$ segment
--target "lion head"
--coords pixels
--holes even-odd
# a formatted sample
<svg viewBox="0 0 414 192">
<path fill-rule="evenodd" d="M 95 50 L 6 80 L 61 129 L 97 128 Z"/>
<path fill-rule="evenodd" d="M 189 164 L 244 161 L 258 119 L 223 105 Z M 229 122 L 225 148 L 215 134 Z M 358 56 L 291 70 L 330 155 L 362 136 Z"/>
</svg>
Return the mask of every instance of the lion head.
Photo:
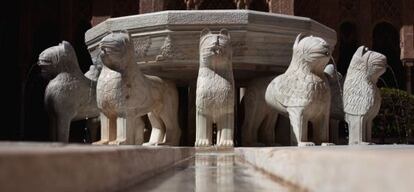
<svg viewBox="0 0 414 192">
<path fill-rule="evenodd" d="M 112 32 L 106 36 L 102 39 L 99 45 L 100 49 L 100 56 L 103 64 L 112 70 L 120 72 L 126 68 L 126 65 L 134 61 L 134 47 L 130 36 L 128 32 L 124 31 L 118 32 Z"/>
<path fill-rule="evenodd" d="M 359 75 L 365 77 L 369 80 L 374 83 L 376 83 L 381 75 L 386 72 L 387 63 L 387 59 L 384 55 L 374 51 L 369 50 L 368 48 L 364 46 L 360 46 L 355 53 L 352 58 L 348 70 L 347 74 L 352 75 Z"/>
<path fill-rule="evenodd" d="M 77 58 L 74 50 L 70 43 L 66 41 L 62 41 L 59 45 L 48 48 L 42 52 L 39 56 L 37 63 L 41 70 L 42 75 L 48 78 L 53 78 L 60 73 L 64 72 L 71 73 L 80 72 Z"/>
<path fill-rule="evenodd" d="M 292 67 L 307 68 L 314 73 L 323 74 L 325 67 L 330 59 L 331 51 L 328 43 L 323 39 L 319 37 L 309 36 L 303 38 L 300 33 L 296 38 L 293 47 L 293 52 L 292 59 L 294 62 L 290 65 L 298 65 Z"/>
<path fill-rule="evenodd" d="M 229 33 L 227 29 L 222 29 L 218 34 L 214 34 L 208 29 L 203 29 L 200 36 L 200 43 L 199 47 L 200 51 L 200 63 L 203 64 L 212 65 L 220 63 L 231 63 L 232 51 Z"/>
</svg>

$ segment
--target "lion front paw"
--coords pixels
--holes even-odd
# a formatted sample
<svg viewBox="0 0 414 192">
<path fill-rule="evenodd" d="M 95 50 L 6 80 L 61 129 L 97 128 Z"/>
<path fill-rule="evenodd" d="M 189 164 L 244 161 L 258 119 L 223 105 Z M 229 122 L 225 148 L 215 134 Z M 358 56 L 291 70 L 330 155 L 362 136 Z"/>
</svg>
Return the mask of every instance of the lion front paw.
<svg viewBox="0 0 414 192">
<path fill-rule="evenodd" d="M 335 144 L 334 143 L 330 143 L 326 142 L 327 143 L 324 142 L 320 144 L 322 145 L 320 146 L 334 146 Z"/>
<path fill-rule="evenodd" d="M 314 146 L 316 145 L 312 142 L 299 142 L 298 145 L 299 147 Z"/>
<path fill-rule="evenodd" d="M 147 143 L 143 143 L 142 146 L 156 146 L 159 144 L 156 142 L 145 142 Z"/>
<path fill-rule="evenodd" d="M 107 140 L 100 140 L 96 142 L 93 142 L 93 145 L 105 145 L 109 143 L 109 141 Z"/>
<path fill-rule="evenodd" d="M 206 147 L 211 146 L 211 144 L 209 140 L 207 139 L 196 139 L 195 143 L 195 147 Z"/>
<path fill-rule="evenodd" d="M 217 142 L 217 146 L 222 147 L 233 147 L 234 145 L 233 140 L 222 140 L 221 142 L 220 140 L 218 144 Z"/>
<path fill-rule="evenodd" d="M 374 145 L 374 143 L 366 142 L 349 142 L 349 145 Z"/>
<path fill-rule="evenodd" d="M 109 142 L 109 145 L 125 145 L 126 144 L 126 140 L 117 140 Z"/>
</svg>

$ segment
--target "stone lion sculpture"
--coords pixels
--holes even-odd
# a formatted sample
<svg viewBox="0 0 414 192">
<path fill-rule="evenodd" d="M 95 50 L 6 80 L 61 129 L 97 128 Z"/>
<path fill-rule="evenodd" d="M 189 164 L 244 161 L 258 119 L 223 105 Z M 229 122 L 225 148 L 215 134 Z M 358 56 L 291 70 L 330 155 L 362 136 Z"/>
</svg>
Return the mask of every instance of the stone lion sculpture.
<svg viewBox="0 0 414 192">
<path fill-rule="evenodd" d="M 258 78 L 253 80 L 248 83 L 242 101 L 244 108 L 244 118 L 241 130 L 242 134 L 242 146 L 254 146 L 273 145 L 275 137 L 275 129 L 278 117 L 278 113 L 269 105 L 266 103 L 265 98 L 266 89 L 269 83 L 276 77 L 273 76 L 269 77 Z M 260 141 L 258 140 L 263 139 Z"/>
<path fill-rule="evenodd" d="M 330 51 L 328 43 L 321 38 L 310 36 L 302 38 L 300 33 L 296 39 L 293 48 L 292 60 L 286 72 L 272 80 L 267 89 L 265 95 L 266 102 L 280 113 L 289 117 L 293 133 L 292 143 L 301 146 L 311 146 L 315 144 L 308 141 L 308 121 L 312 122 L 313 126 L 313 139 L 315 143 L 329 144 L 329 124 L 330 102 L 330 92 L 329 83 L 323 71 L 330 58 Z"/>
<path fill-rule="evenodd" d="M 256 78 L 248 83 L 246 89 L 243 99 L 244 111 L 244 119 L 242 127 L 242 146 L 261 146 L 265 145 L 267 146 L 275 144 L 275 130 L 278 119 L 278 113 L 271 106 L 266 103 L 265 98 L 266 89 L 269 84 L 275 77 Z M 333 64 L 328 64 L 324 70 L 325 75 L 327 76 L 331 92 L 331 99 L 330 118 L 341 120 L 344 120 L 344 115 L 342 101 L 342 94 L 343 80 L 342 76 L 335 68 Z"/>
<path fill-rule="evenodd" d="M 134 49 L 132 40 L 128 32 L 123 31 L 111 33 L 103 38 L 100 43 L 100 47 L 101 51 L 100 55 L 103 65 L 101 73 L 98 79 L 97 88 L 97 100 L 98 106 L 101 111 L 101 140 L 96 144 L 143 144 L 144 140 L 144 123 L 141 118 L 142 115 L 148 114 L 152 128 L 150 139 L 145 145 L 156 145 L 160 144 L 173 145 L 179 145 L 181 131 L 178 124 L 178 92 L 174 83 L 154 76 L 144 75 L 134 60 Z"/>
<path fill-rule="evenodd" d="M 229 147 L 233 146 L 234 116 L 234 80 L 232 66 L 232 50 L 229 33 L 226 29 L 222 29 L 219 34 L 213 34 L 209 29 L 205 29 L 201 32 L 200 39 L 200 62 L 197 82 L 196 95 L 196 137 L 195 146 L 199 147 L 212 145 L 213 123 L 217 124 L 217 146 Z"/>
<path fill-rule="evenodd" d="M 97 108 L 96 97 L 96 82 L 88 78 L 81 72 L 75 51 L 69 42 L 64 41 L 56 46 L 51 47 L 43 51 L 39 56 L 38 63 L 43 75 L 48 77 L 51 79 L 46 88 L 44 101 L 49 115 L 52 139 L 63 142 L 69 142 L 70 123 L 74 120 L 97 117 L 99 116 L 99 109 Z"/>
<path fill-rule="evenodd" d="M 344 105 L 345 119 L 349 126 L 349 144 L 368 144 L 371 140 L 371 135 L 372 121 L 379 111 L 381 103 L 381 97 L 380 92 L 376 85 L 379 78 L 386 70 L 387 64 L 387 60 L 385 56 L 379 53 L 370 50 L 364 46 L 360 46 L 353 56 L 348 69 L 344 84 L 344 90 L 343 101 Z"/>
</svg>

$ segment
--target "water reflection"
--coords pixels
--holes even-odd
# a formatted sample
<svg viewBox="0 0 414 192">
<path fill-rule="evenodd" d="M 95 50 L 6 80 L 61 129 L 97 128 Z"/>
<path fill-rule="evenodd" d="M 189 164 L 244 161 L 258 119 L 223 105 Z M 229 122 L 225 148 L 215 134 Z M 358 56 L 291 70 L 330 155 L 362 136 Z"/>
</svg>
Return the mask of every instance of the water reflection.
<svg viewBox="0 0 414 192">
<path fill-rule="evenodd" d="M 168 192 L 183 191 L 208 192 L 214 191 L 223 192 L 242 192 L 247 191 L 251 192 L 258 191 L 291 191 L 280 185 L 268 177 L 257 171 L 252 167 L 241 162 L 239 158 L 232 153 L 199 153 L 192 158 L 166 171 L 147 180 L 141 182 L 126 191 L 164 191 Z"/>
<path fill-rule="evenodd" d="M 195 192 L 222 191 L 227 191 L 231 192 L 234 191 L 234 166 L 235 162 L 234 155 L 230 154 L 231 155 L 222 154 L 218 155 L 204 154 L 196 155 L 195 160 Z"/>
</svg>

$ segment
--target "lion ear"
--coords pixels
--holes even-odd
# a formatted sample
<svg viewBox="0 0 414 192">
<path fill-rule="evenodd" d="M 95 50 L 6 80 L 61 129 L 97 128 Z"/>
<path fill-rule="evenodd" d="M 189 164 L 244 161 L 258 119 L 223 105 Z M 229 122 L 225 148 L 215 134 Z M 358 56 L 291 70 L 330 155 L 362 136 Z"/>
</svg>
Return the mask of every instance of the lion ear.
<svg viewBox="0 0 414 192">
<path fill-rule="evenodd" d="M 370 50 L 369 49 L 368 47 L 364 47 L 362 51 L 362 55 L 363 55 Z"/>
<path fill-rule="evenodd" d="M 224 28 L 220 30 L 220 34 L 226 36 L 230 39 L 230 35 L 228 30 L 225 28 Z"/>
<path fill-rule="evenodd" d="M 361 46 L 356 50 L 356 54 L 361 57 L 365 54 L 366 51 L 363 50 L 365 50 L 365 46 L 361 45 L 363 46 Z"/>
<path fill-rule="evenodd" d="M 72 47 L 70 43 L 67 41 L 63 40 L 62 43 L 65 50 L 67 50 L 71 48 Z"/>
<path fill-rule="evenodd" d="M 297 46 L 300 41 L 303 37 L 302 33 L 299 33 L 296 38 L 293 46 L 293 49 L 296 49 Z"/>
<path fill-rule="evenodd" d="M 211 32 L 208 28 L 204 28 L 201 32 L 200 34 L 200 38 L 201 38 L 206 35 L 211 34 Z"/>
</svg>

